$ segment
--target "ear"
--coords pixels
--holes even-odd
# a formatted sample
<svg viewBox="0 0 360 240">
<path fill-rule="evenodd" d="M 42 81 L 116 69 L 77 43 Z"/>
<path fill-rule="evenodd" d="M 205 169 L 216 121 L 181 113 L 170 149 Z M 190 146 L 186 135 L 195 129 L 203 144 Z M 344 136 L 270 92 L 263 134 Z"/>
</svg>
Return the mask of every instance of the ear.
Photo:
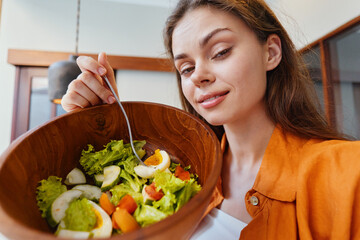
<svg viewBox="0 0 360 240">
<path fill-rule="evenodd" d="M 268 71 L 272 70 L 276 68 L 280 62 L 282 58 L 282 51 L 281 44 L 281 40 L 278 35 L 274 34 L 270 34 L 272 35 L 269 35 L 266 43 L 267 49 L 267 55 L 266 70 Z"/>
</svg>

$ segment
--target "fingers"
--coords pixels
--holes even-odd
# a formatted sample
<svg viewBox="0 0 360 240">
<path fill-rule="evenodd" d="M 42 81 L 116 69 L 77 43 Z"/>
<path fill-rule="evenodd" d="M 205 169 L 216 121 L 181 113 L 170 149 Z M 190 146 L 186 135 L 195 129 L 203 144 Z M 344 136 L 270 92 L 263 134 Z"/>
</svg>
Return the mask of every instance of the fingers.
<svg viewBox="0 0 360 240">
<path fill-rule="evenodd" d="M 79 108 L 83 108 L 91 106 L 98 105 L 104 103 L 108 103 L 110 104 L 115 102 L 115 98 L 107 86 L 103 81 L 100 73 L 106 73 L 114 89 L 117 91 L 115 80 L 114 72 L 106 58 L 106 55 L 103 53 L 99 55 L 99 63 L 94 59 L 90 57 L 84 56 L 78 57 L 77 62 L 82 72 L 78 77 L 69 84 L 67 92 L 62 99 L 62 107 L 67 111 L 71 111 Z"/>
<path fill-rule="evenodd" d="M 91 106 L 91 103 L 85 98 L 76 92 L 72 91 L 68 91 L 63 97 L 61 101 L 61 104 L 64 110 L 68 112 L 76 109 L 83 108 L 90 106 Z"/>
<path fill-rule="evenodd" d="M 73 110 L 77 108 L 83 108 L 91 106 L 98 105 L 103 103 L 107 103 L 111 104 L 111 103 L 115 102 L 115 99 L 111 92 L 101 84 L 99 80 L 90 72 L 84 72 L 79 75 L 77 79 L 74 80 L 69 84 L 67 92 L 62 99 L 62 105 L 64 110 L 69 111 Z"/>
<path fill-rule="evenodd" d="M 93 105 L 97 105 L 102 103 L 101 99 L 90 89 L 89 89 L 81 79 L 78 79 L 74 80 L 69 84 L 68 89 L 66 93 L 63 97 L 61 103 L 63 108 L 67 111 L 71 111 L 78 108 L 83 108 L 88 107 Z"/>
<path fill-rule="evenodd" d="M 82 72 L 86 72 L 87 71 L 92 73 L 95 75 L 100 75 L 100 76 L 105 74 L 107 70 L 106 69 L 106 68 L 99 63 L 94 59 L 92 57 L 84 56 L 79 56 L 76 61 L 78 65 Z"/>
<path fill-rule="evenodd" d="M 106 70 L 106 75 L 108 78 L 113 88 L 117 94 L 118 95 L 117 85 L 116 84 L 114 72 L 108 60 L 107 59 L 107 55 L 103 52 L 101 52 L 98 56 L 98 60 L 99 64 L 101 64 Z"/>
<path fill-rule="evenodd" d="M 77 58 L 77 63 L 82 72 L 89 72 L 93 73 L 100 83 L 107 88 L 108 88 L 106 84 L 101 77 L 102 76 L 106 74 L 113 88 L 117 94 L 118 95 L 117 85 L 116 84 L 114 72 L 109 62 L 108 62 L 106 54 L 104 52 L 100 53 L 98 57 L 98 61 L 90 57 L 86 56 L 81 56 Z M 103 98 L 104 102 L 107 102 L 107 100 Z"/>
</svg>

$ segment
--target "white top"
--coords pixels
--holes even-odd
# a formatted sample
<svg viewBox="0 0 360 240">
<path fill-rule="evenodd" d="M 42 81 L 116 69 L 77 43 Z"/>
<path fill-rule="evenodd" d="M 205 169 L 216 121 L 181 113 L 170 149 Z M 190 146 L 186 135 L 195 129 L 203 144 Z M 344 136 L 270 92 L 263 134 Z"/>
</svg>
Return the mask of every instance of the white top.
<svg viewBox="0 0 360 240">
<path fill-rule="evenodd" d="M 197 229 L 190 239 L 193 240 L 212 240 L 225 239 L 227 240 L 234 239 L 238 240 L 241 232 L 243 228 L 247 226 L 247 224 L 239 220 L 216 208 L 215 208 L 208 214 L 207 214 L 199 225 Z"/>
<path fill-rule="evenodd" d="M 7 240 L 7 238 L 3 235 L 0 233 L 0 240 Z"/>
</svg>

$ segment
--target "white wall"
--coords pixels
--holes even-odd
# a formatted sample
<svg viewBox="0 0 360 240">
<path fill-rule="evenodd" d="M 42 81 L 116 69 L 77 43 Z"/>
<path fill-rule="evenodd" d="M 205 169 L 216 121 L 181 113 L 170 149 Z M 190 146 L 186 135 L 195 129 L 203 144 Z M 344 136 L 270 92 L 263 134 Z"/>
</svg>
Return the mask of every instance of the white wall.
<svg viewBox="0 0 360 240">
<path fill-rule="evenodd" d="M 292 38 L 298 48 L 302 48 L 308 44 L 313 42 L 342 25 L 360 15 L 360 0 L 345 0 L 341 1 L 337 0 L 266 0 L 273 9 Z"/>
<path fill-rule="evenodd" d="M 0 26 L 0 109 L 1 113 L 0 124 L 0 153 L 7 147 L 10 141 L 15 71 L 14 67 L 7 63 L 7 48 L 59 51 L 75 51 L 76 0 L 3 0 L 1 25 Z M 165 20 L 171 10 L 167 8 L 124 4 L 111 0 L 83 0 L 81 8 L 81 14 L 79 52 L 97 53 L 105 50 L 108 54 L 156 57 L 163 57 L 162 30 Z M 271 5 L 291 35 L 298 48 L 305 46 L 352 19 L 360 14 L 360 0 L 300 0 L 267 0 Z M 178 101 L 174 76 L 168 73 L 157 74 L 148 72 L 136 73 L 129 71 L 118 72 L 120 94 L 123 100 L 143 100 L 156 101 L 176 106 L 180 106 Z M 145 84 L 146 91 L 138 92 L 139 84 Z"/>
<path fill-rule="evenodd" d="M 75 42 L 77 1 L 73 0 L 3 0 L 1 25 L 0 30 L 0 79 L 1 83 L 0 92 L 0 109 L 1 113 L 0 124 L 0 153 L 4 151 L 10 142 L 15 72 L 15 68 L 7 63 L 7 48 L 54 51 L 66 51 L 71 52 L 75 50 Z M 166 8 L 153 6 L 143 6 L 121 3 L 114 1 L 85 0 L 81 2 L 80 32 L 79 39 L 79 52 L 96 53 L 103 51 L 109 54 L 151 57 L 165 57 L 162 39 L 162 29 L 170 10 Z M 128 71 L 120 71 L 118 75 L 118 82 L 122 100 L 141 100 L 158 102 L 180 107 L 180 103 L 177 97 L 177 88 L 174 74 L 149 72 L 139 73 Z M 147 91 L 139 91 L 139 82 L 146 86 Z M 124 91 L 123 87 L 128 88 Z"/>
</svg>

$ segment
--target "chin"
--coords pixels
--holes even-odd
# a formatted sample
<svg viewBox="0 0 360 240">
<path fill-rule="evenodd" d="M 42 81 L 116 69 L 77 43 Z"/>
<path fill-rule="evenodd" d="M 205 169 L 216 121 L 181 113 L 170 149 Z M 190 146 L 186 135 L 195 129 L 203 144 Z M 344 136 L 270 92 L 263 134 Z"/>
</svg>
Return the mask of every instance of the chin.
<svg viewBox="0 0 360 240">
<path fill-rule="evenodd" d="M 224 125 L 224 123 L 223 119 L 221 119 L 213 117 L 214 118 L 208 117 L 204 117 L 205 120 L 210 124 L 214 126 L 220 126 Z"/>
<path fill-rule="evenodd" d="M 208 124 L 215 126 L 221 126 L 225 124 L 225 120 L 223 114 L 216 111 L 199 111 L 199 109 L 195 108 L 194 109 L 201 117 L 205 119 Z"/>
<path fill-rule="evenodd" d="M 210 124 L 210 125 L 217 126 L 222 126 L 224 123 L 224 119 L 219 112 L 203 112 L 199 111 L 199 109 L 194 108 L 197 113 L 206 120 L 206 122 Z"/>
</svg>

